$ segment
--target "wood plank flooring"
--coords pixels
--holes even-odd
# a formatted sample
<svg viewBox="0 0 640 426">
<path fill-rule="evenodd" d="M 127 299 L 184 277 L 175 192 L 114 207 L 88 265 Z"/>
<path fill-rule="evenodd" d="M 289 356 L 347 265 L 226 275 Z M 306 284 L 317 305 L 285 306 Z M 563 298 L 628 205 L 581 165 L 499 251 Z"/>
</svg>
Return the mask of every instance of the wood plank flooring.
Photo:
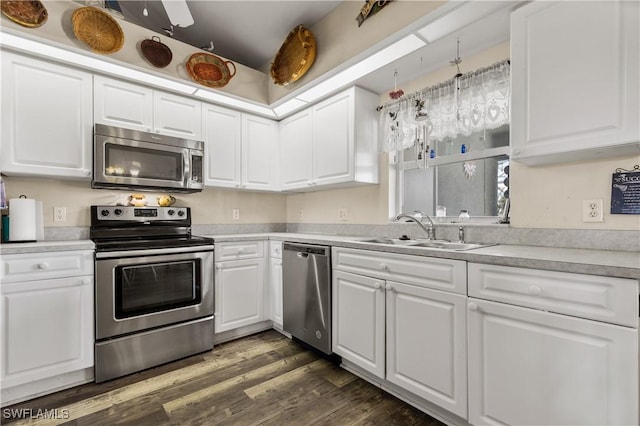
<svg viewBox="0 0 640 426">
<path fill-rule="evenodd" d="M 3 407 L 0 423 L 17 426 L 22 424 L 107 425 L 317 425 L 412 425 L 441 426 L 440 422 L 401 401 L 274 331 L 271 330 L 216 346 L 212 351 L 100 384 L 91 383 L 8 407 Z M 8 413 L 22 413 L 22 418 L 11 418 Z M 43 419 L 43 414 L 57 418 Z"/>
</svg>

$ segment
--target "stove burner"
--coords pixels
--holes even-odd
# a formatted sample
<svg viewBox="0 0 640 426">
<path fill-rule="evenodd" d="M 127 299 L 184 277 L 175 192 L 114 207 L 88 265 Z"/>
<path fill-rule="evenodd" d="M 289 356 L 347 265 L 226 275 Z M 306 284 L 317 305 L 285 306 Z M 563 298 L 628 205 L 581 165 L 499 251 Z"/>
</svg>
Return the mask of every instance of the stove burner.
<svg viewBox="0 0 640 426">
<path fill-rule="evenodd" d="M 189 207 L 145 207 L 123 206 L 91 206 L 91 220 L 90 237 L 96 245 L 96 252 L 154 249 L 213 245 L 213 239 L 191 235 L 191 213 Z"/>
</svg>

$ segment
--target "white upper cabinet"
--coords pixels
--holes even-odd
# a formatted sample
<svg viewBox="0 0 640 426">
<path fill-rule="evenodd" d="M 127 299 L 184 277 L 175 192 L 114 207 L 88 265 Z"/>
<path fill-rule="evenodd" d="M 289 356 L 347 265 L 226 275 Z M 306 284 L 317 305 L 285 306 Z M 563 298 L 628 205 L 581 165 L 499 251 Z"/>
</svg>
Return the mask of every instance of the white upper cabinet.
<svg viewBox="0 0 640 426">
<path fill-rule="evenodd" d="M 203 138 L 206 144 L 205 153 L 207 160 L 205 185 L 210 186 L 247 189 L 254 190 L 277 190 L 278 134 L 278 125 L 275 121 L 212 105 L 204 104 L 202 117 L 203 127 Z"/>
<path fill-rule="evenodd" d="M 241 171 L 242 181 L 242 187 L 246 189 L 263 190 L 278 190 L 278 181 L 277 176 L 279 155 L 278 144 L 278 123 L 272 120 L 242 113 L 242 167 Z"/>
<path fill-rule="evenodd" d="M 2 172 L 8 174 L 90 179 L 91 171 L 92 135 L 92 74 L 49 62 L 2 51 Z"/>
<path fill-rule="evenodd" d="M 282 190 L 310 191 L 322 186 L 343 186 L 361 183 L 378 183 L 377 117 L 376 108 L 378 96 L 357 87 L 353 87 L 328 99 L 281 122 L 281 148 Z"/>
<path fill-rule="evenodd" d="M 155 90 L 142 86 L 96 75 L 94 79 L 94 114 L 96 123 L 120 127 L 147 132 L 152 132 L 177 137 L 200 140 L 202 135 L 202 123 L 201 102 L 181 96 Z"/>
<path fill-rule="evenodd" d="M 511 20 L 512 102 L 511 140 L 513 159 L 531 165 L 587 160 L 640 153 L 640 67 L 639 2 L 602 1 L 598 2 L 539 1 L 528 4 L 514 11 Z"/>
<path fill-rule="evenodd" d="M 240 187 L 241 172 L 241 112 L 213 105 L 205 104 L 203 110 L 203 138 L 206 144 L 205 151 L 206 164 L 205 173 L 205 185 L 221 187 Z"/>
<path fill-rule="evenodd" d="M 280 122 L 281 174 L 281 190 L 287 190 L 301 188 L 310 185 L 312 178 L 312 109 L 307 109 Z"/>
<path fill-rule="evenodd" d="M 176 95 L 164 92 L 154 91 L 154 131 L 165 135 L 197 140 L 202 140 L 202 128 L 201 113 L 202 103 L 199 101 Z"/>
</svg>

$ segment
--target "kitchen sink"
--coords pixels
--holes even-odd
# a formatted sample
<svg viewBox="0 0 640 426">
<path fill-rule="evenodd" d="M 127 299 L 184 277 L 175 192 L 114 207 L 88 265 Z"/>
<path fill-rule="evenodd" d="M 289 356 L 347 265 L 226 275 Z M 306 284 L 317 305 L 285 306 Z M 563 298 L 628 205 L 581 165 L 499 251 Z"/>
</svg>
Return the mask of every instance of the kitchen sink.
<svg viewBox="0 0 640 426">
<path fill-rule="evenodd" d="M 413 239 L 389 238 L 385 238 L 381 237 L 383 238 L 378 238 L 359 240 L 360 242 L 373 243 L 381 244 L 404 245 L 414 245 L 420 242 L 426 241 L 427 240 Z"/>
<path fill-rule="evenodd" d="M 462 251 L 480 248 L 490 246 L 495 244 L 468 243 L 443 240 L 413 239 L 391 238 L 377 238 L 358 240 L 361 242 L 380 244 L 400 245 L 405 246 L 431 248 L 458 251 Z"/>
<path fill-rule="evenodd" d="M 418 242 L 411 246 L 418 247 L 422 247 L 440 249 L 444 249 L 458 251 L 462 251 L 480 248 L 490 246 L 494 244 L 467 243 L 461 242 L 457 242 L 441 240 L 430 240 L 426 241 Z"/>
</svg>

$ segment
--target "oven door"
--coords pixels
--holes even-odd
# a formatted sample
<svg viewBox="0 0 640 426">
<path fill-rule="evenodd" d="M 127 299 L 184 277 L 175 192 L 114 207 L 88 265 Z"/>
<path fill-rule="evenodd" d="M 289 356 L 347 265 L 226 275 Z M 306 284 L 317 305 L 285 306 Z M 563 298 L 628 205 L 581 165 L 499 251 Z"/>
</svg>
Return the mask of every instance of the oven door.
<svg viewBox="0 0 640 426">
<path fill-rule="evenodd" d="M 96 340 L 103 339 L 213 315 L 214 310 L 213 273 L 213 246 L 109 252 L 97 252 L 95 265 L 96 269 Z"/>
</svg>

